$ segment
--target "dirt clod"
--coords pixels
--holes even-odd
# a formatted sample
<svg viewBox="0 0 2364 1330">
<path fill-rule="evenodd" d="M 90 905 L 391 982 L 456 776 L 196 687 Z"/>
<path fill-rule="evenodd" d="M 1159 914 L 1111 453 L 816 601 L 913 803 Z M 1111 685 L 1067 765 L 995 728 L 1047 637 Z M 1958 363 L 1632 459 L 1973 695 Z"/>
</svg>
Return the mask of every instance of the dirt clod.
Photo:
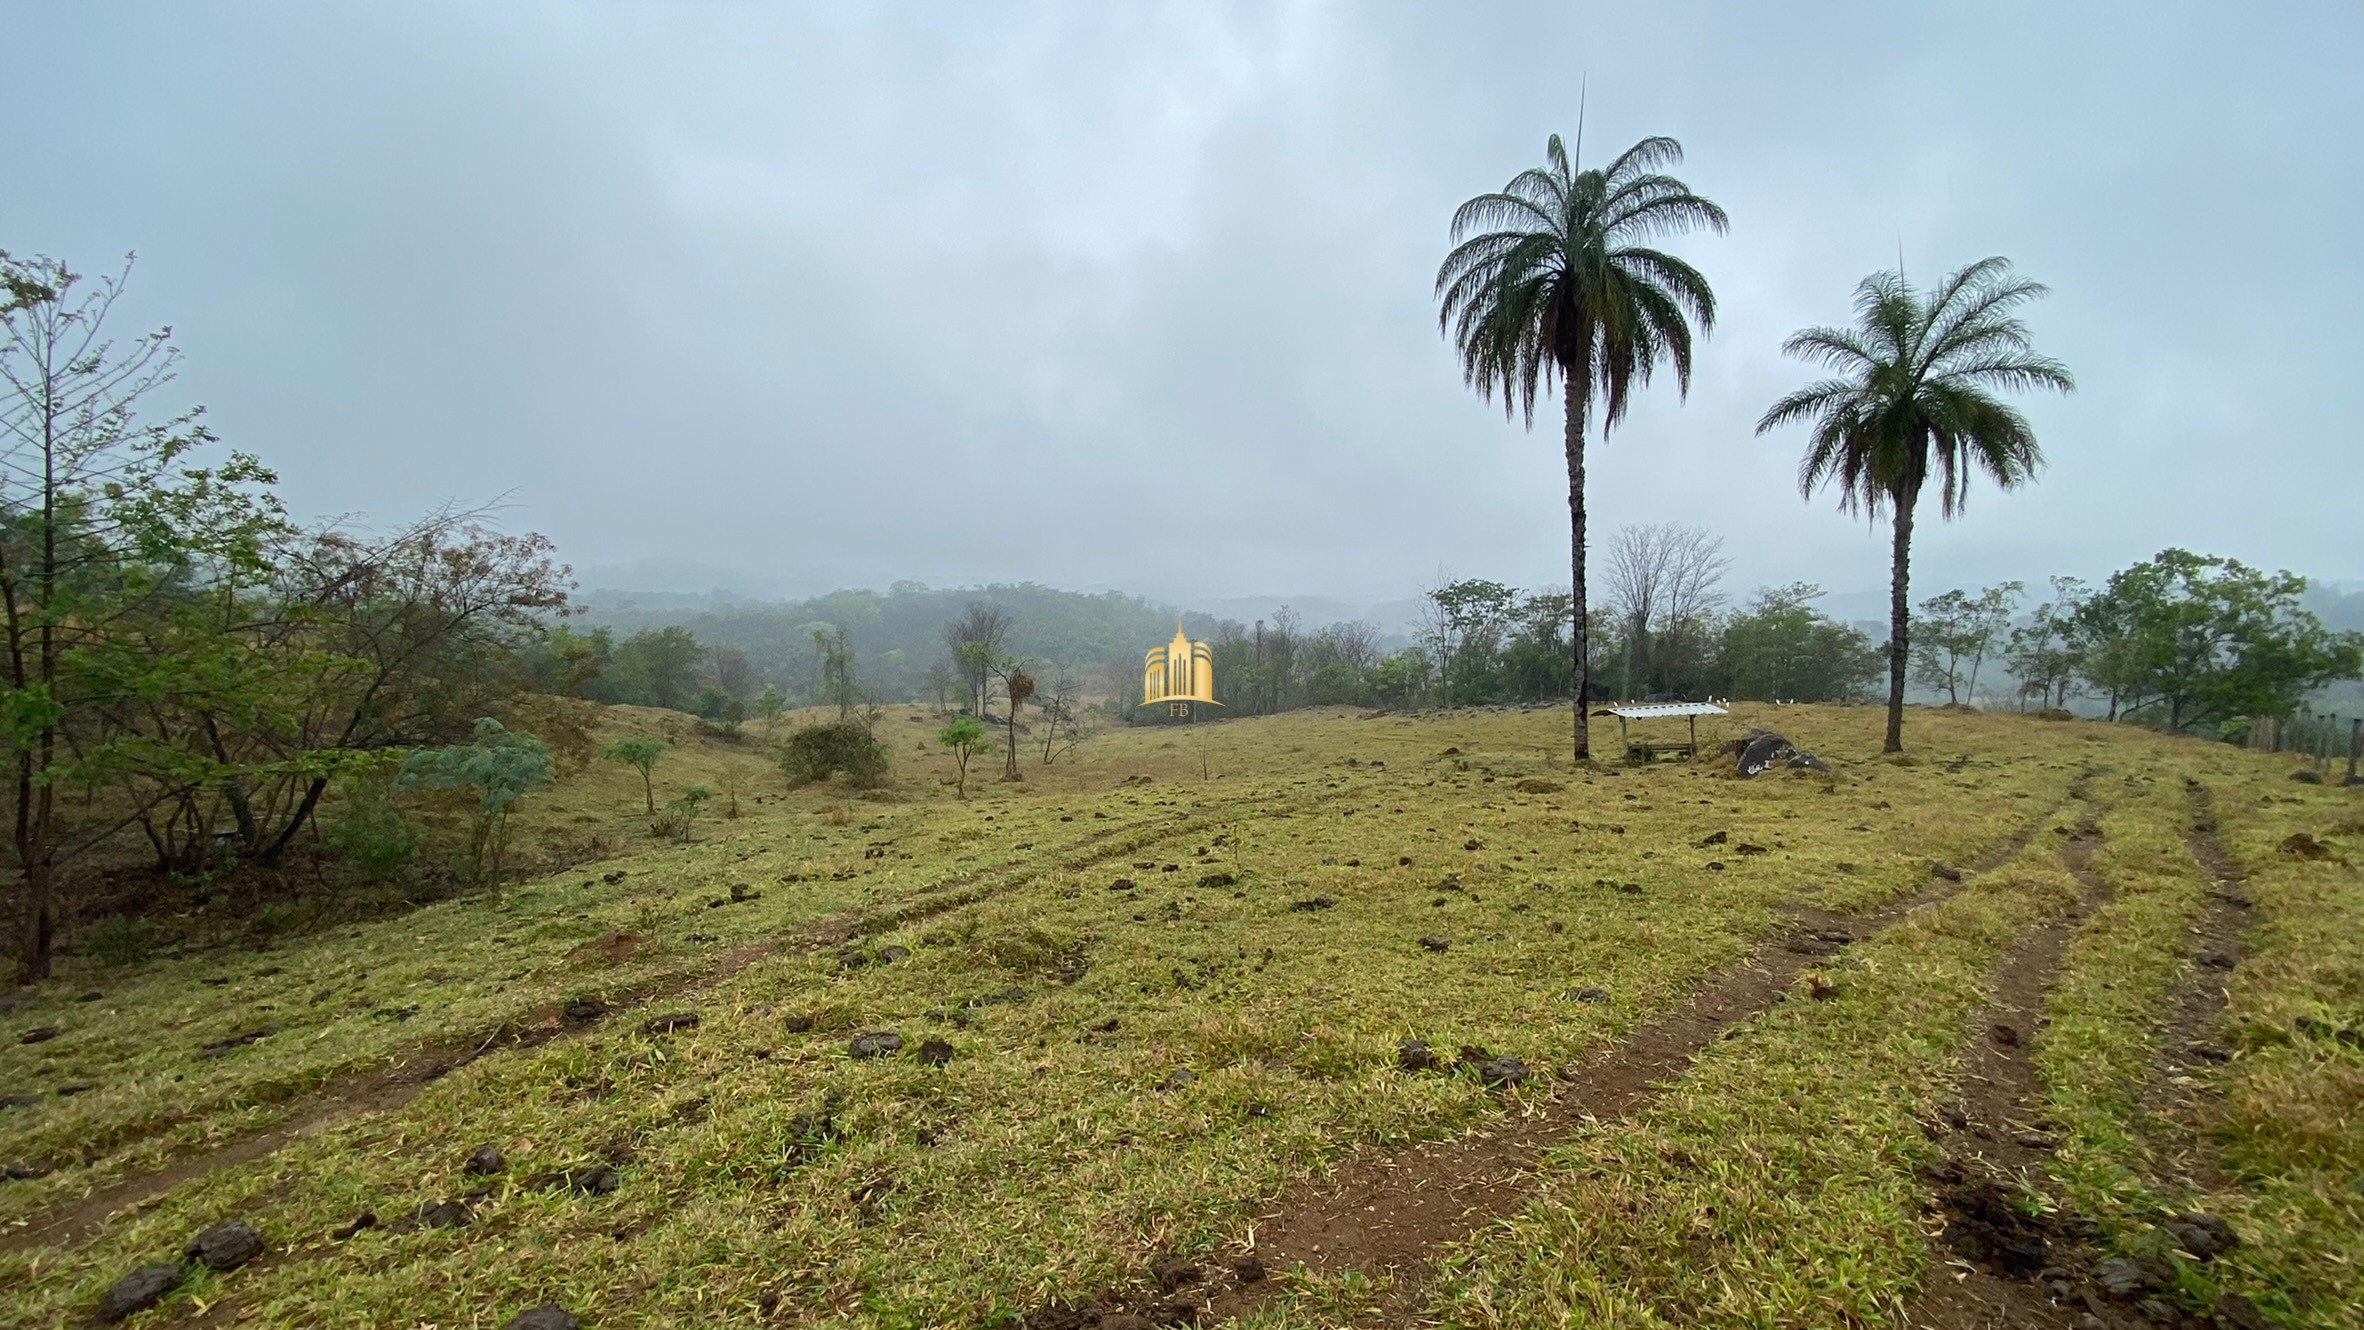
<svg viewBox="0 0 2364 1330">
<path fill-rule="evenodd" d="M 21 1034 L 18 1043 L 26 1045 L 31 1045 L 49 1041 L 55 1038 L 62 1032 L 59 1027 L 45 1026 L 30 1029 Z"/>
<path fill-rule="evenodd" d="M 341 1242 L 349 1240 L 361 1232 L 377 1227 L 379 1222 L 378 1218 L 374 1211 L 364 1210 L 347 1223 L 330 1230 L 328 1235 L 332 1241 Z"/>
<path fill-rule="evenodd" d="M 263 1251 L 265 1243 L 259 1233 L 244 1221 L 232 1219 L 215 1223 L 192 1236 L 184 1246 L 184 1257 L 217 1272 L 233 1270 L 251 1261 Z"/>
<path fill-rule="evenodd" d="M 916 1060 L 925 1066 L 938 1067 L 946 1065 L 954 1058 L 955 1050 L 950 1043 L 941 1039 L 928 1039 L 920 1044 L 914 1055 Z"/>
<path fill-rule="evenodd" d="M 1998 1046 L 2008 1048 L 2018 1047 L 2021 1043 L 2021 1036 L 2016 1027 L 2007 1023 L 1997 1022 L 1991 1025 L 1988 1033 L 1991 1041 Z"/>
<path fill-rule="evenodd" d="M 489 1144 L 480 1147 L 470 1155 L 463 1165 L 463 1170 L 471 1175 L 488 1176 L 502 1172 L 505 1167 L 505 1156 L 497 1146 Z"/>
<path fill-rule="evenodd" d="M 1397 1059 L 1400 1069 L 1409 1072 L 1421 1072 L 1438 1070 L 1442 1065 L 1441 1060 L 1427 1041 L 1414 1038 L 1407 1038 L 1399 1043 Z"/>
<path fill-rule="evenodd" d="M 579 1330 L 581 1323 L 576 1316 L 555 1304 L 544 1304 L 518 1314 L 505 1323 L 503 1330 Z"/>
<path fill-rule="evenodd" d="M 1444 936 L 1432 934 L 1425 935 L 1418 939 L 1418 944 L 1424 949 L 1433 953 L 1443 953 L 1450 947 L 1450 940 Z"/>
<path fill-rule="evenodd" d="M 2281 851 L 2308 860 L 2320 860 L 2330 857 L 2330 851 L 2319 843 L 2310 833 L 2297 832 L 2282 840 L 2280 847 Z"/>
<path fill-rule="evenodd" d="M 1938 1169 L 1937 1201 L 1947 1218 L 1940 1238 L 1959 1255 L 1994 1274 L 2023 1279 L 2036 1275 L 2044 1266 L 2048 1240 L 2044 1221 L 2024 1211 L 2004 1188 L 1992 1179 L 1969 1177 L 1951 1162 Z"/>
<path fill-rule="evenodd" d="M 592 1023 L 603 1019 L 609 1010 L 606 1004 L 597 998 L 587 997 L 578 997 L 569 1001 L 563 1009 L 563 1018 L 567 1023 L 579 1025 Z"/>
<path fill-rule="evenodd" d="M 693 1012 L 675 1012 L 653 1017 L 643 1023 L 640 1029 L 644 1035 L 660 1035 L 698 1028 L 701 1022 L 700 1014 Z"/>
<path fill-rule="evenodd" d="M 1150 1264 L 1150 1273 L 1162 1293 L 1172 1293 L 1183 1286 L 1197 1281 L 1203 1274 L 1201 1267 L 1185 1258 L 1170 1252 L 1155 1257 Z"/>
<path fill-rule="evenodd" d="M 1329 909 L 1336 905 L 1335 899 L 1326 895 L 1318 895 L 1313 897 L 1293 902 L 1290 907 L 1292 911 L 1309 913 Z"/>
<path fill-rule="evenodd" d="M 1605 1004 L 1612 1001 L 1612 996 L 1607 990 L 1593 986 L 1581 986 L 1567 991 L 1564 996 L 1570 1000 L 1588 1004 Z"/>
</svg>

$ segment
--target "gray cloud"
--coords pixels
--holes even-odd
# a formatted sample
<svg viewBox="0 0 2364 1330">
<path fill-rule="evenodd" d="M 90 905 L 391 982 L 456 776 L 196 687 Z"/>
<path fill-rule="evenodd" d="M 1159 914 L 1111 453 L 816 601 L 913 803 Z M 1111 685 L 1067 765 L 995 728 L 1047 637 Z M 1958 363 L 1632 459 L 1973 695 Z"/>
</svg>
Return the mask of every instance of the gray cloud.
<svg viewBox="0 0 2364 1330">
<path fill-rule="evenodd" d="M 1178 6 L 770 7 L 21 7 L 11 16 L 14 135 L 0 163 L 0 245 L 100 265 L 138 248 L 135 315 L 175 324 L 190 361 L 181 386 L 230 441 L 274 461 L 299 509 L 396 518 L 439 500 L 515 493 L 511 522 L 549 531 L 581 565 L 653 559 L 745 569 L 752 581 L 1026 579 L 1204 597 L 1315 592 L 1400 597 L 1440 569 L 1540 585 L 1567 577 L 1556 416 L 1530 434 L 1466 392 L 1436 331 L 1429 289 L 1451 207 L 1539 158 L 1546 133 L 1572 134 L 1588 80 L 1587 154 L 1668 132 L 1690 149 L 1684 175 L 1733 214 L 1732 235 L 1684 242 L 1723 302 L 1687 404 L 1662 380 L 1593 460 L 1594 521 L 1699 521 L 1729 536 L 1742 585 L 1803 579 L 1851 590 L 1883 581 L 1883 535 L 1794 494 L 1795 440 L 1752 437 L 1761 407 L 1802 376 L 1775 349 L 1795 326 L 1844 319 L 1853 281 L 1898 257 L 1920 274 L 2000 251 L 2057 292 L 2033 314 L 2040 342 L 2079 373 L 2077 397 L 2028 403 L 2054 465 L 2032 492 L 1975 495 L 1968 520 L 1922 537 L 1921 585 L 2104 571 L 2175 542 L 2332 577 L 2364 576 L 2341 497 L 2359 481 L 2355 213 L 2364 97 L 2350 67 L 2364 23 L 2354 6 L 1982 6 L 1949 16 L 1901 6 Z"/>
</svg>

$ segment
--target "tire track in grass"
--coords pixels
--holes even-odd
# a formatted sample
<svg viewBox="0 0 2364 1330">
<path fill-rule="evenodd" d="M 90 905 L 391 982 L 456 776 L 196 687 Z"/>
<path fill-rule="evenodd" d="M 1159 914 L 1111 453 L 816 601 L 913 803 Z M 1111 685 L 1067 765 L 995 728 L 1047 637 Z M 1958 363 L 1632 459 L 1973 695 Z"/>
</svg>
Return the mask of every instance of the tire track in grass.
<svg viewBox="0 0 2364 1330">
<path fill-rule="evenodd" d="M 27 1217 L 0 1236 L 0 1250 L 72 1246 L 91 1240 L 114 1218 L 197 1178 L 262 1159 L 291 1143 L 361 1114 L 397 1111 L 432 1083 L 485 1057 L 533 1049 L 598 1028 L 608 1019 L 663 1002 L 695 1000 L 766 958 L 814 952 L 981 903 L 1055 872 L 1074 871 L 1228 822 L 1239 809 L 1288 804 L 1295 811 L 1311 810 L 1357 791 L 1338 790 L 1311 797 L 1276 794 L 1175 818 L 1149 819 L 1091 833 L 1029 858 L 1014 858 L 922 887 L 888 907 L 866 906 L 840 912 L 778 939 L 735 946 L 695 970 L 625 991 L 593 1019 L 569 1021 L 561 1004 L 544 1004 L 503 1020 L 476 1037 L 423 1044 L 395 1055 L 393 1065 L 335 1076 L 305 1097 L 305 1106 L 273 1126 L 169 1161 L 158 1168 L 107 1183 L 79 1200 Z"/>
<path fill-rule="evenodd" d="M 1158 1323 L 1214 1324 L 1252 1315 L 1273 1303 L 1281 1291 L 1267 1273 L 1392 1275 L 1378 1310 L 1378 1324 L 1417 1325 L 1438 1253 L 1515 1209 L 1533 1189 L 1535 1165 L 1542 1153 L 1594 1120 L 1625 1115 L 1644 1107 L 1707 1046 L 1775 1003 L 1805 968 L 1914 914 L 1940 905 L 1960 890 L 1964 876 L 1991 871 L 2019 856 L 2068 801 L 2086 799 L 2086 786 L 2103 768 L 2081 772 L 2063 795 L 1961 871 L 1941 870 L 1921 891 L 1870 910 L 1845 914 L 1796 903 L 1782 908 L 1788 921 L 1739 964 L 1709 978 L 1689 997 L 1576 1070 L 1574 1082 L 1523 1121 L 1405 1150 L 1368 1152 L 1349 1158 L 1328 1176 L 1289 1195 L 1250 1227 L 1246 1249 L 1226 1268 L 1181 1285 L 1169 1269 L 1151 1269 L 1158 1291 L 1124 1290 L 1087 1304 L 1047 1306 L 1023 1320 L 1024 1330 L 1132 1330 Z"/>
<path fill-rule="evenodd" d="M 2049 1262 L 2043 1227 L 2017 1223 L 2015 1201 L 2034 1188 L 2056 1139 L 2041 1113 L 2043 1082 L 2029 1047 L 2043 1016 L 2046 994 L 2079 925 L 2110 898 L 2109 886 L 2090 866 L 2102 810 L 2096 809 L 2079 823 L 2057 854 L 2082 891 L 2073 911 L 2044 921 L 2015 945 L 1992 982 L 1993 1000 L 1973 1019 L 1973 1050 L 1963 1064 L 1954 1101 L 1941 1109 L 1942 1123 L 1932 1128 L 1948 1155 L 1932 1176 L 1945 1216 L 1945 1229 L 1931 1241 L 1930 1274 L 1908 1319 L 1910 1324 L 1936 1330 L 2073 1325 L 2072 1315 L 2054 1300 L 2073 1282 Z M 2057 1282 L 2029 1282 L 2029 1276 L 2062 1274 Z"/>
<path fill-rule="evenodd" d="M 2208 789 L 2189 777 L 2184 784 L 2192 812 L 2185 843 L 2212 883 L 2193 938 L 2192 963 L 2180 979 L 2154 1071 L 2142 1099 L 2172 1129 L 2173 1171 L 2180 1177 L 2160 1179 L 2202 1192 L 2223 1190 L 2230 1181 L 2202 1129 L 2216 1098 L 2194 1074 L 2204 1064 L 2224 1062 L 2230 1055 L 2216 1040 L 2227 1005 L 2226 979 L 2242 958 L 2240 938 L 2255 906 L 2243 888 L 2247 875 L 2217 840 L 2218 824 Z"/>
</svg>

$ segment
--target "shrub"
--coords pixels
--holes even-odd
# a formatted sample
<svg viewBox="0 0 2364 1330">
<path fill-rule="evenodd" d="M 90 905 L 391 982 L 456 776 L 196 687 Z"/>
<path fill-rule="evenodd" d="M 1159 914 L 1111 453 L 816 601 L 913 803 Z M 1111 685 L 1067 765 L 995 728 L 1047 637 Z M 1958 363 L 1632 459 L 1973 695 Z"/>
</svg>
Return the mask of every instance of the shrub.
<svg viewBox="0 0 2364 1330">
<path fill-rule="evenodd" d="M 693 786 L 668 803 L 663 811 L 651 824 L 652 835 L 684 842 L 689 841 L 695 817 L 700 807 L 715 796 L 713 791 L 706 786 Z"/>
<path fill-rule="evenodd" d="M 374 886 L 405 882 L 411 875 L 426 836 L 424 830 L 393 799 L 392 781 L 385 773 L 372 772 L 353 782 L 339 801 L 325 831 L 326 844 L 340 856 L 346 873 L 362 884 Z"/>
<path fill-rule="evenodd" d="M 101 964 L 112 967 L 123 967 L 145 963 L 151 957 L 153 945 L 153 929 L 148 920 L 126 916 L 111 916 L 97 922 L 90 929 L 84 943 L 84 951 Z"/>
<path fill-rule="evenodd" d="M 870 787 L 885 783 L 890 761 L 884 746 L 866 726 L 855 720 L 839 720 L 796 731 L 781 748 L 780 765 L 791 785 L 811 784 L 839 774 L 856 787 Z"/>
</svg>

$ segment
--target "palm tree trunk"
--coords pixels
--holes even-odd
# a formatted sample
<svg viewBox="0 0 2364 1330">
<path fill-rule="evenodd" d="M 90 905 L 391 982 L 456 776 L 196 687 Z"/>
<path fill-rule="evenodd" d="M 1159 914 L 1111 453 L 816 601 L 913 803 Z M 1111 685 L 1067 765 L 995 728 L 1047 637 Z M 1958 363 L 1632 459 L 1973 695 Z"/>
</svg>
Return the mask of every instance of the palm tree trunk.
<svg viewBox="0 0 2364 1330">
<path fill-rule="evenodd" d="M 1908 597 L 1909 549 L 1918 484 L 1908 484 L 1893 495 L 1895 506 L 1892 570 L 1888 713 L 1883 753 L 1902 752 L 1901 736 L 1908 655 Z"/>
<path fill-rule="evenodd" d="M 1564 372 L 1565 430 L 1565 453 L 1569 485 L 1568 501 L 1571 519 L 1571 556 L 1573 612 L 1572 643 L 1574 696 L 1573 716 L 1573 754 L 1575 762 L 1585 762 L 1589 758 L 1588 710 L 1589 682 L 1588 623 L 1586 592 L 1586 517 L 1584 493 L 1584 396 L 1590 385 L 1576 374 Z"/>
</svg>

